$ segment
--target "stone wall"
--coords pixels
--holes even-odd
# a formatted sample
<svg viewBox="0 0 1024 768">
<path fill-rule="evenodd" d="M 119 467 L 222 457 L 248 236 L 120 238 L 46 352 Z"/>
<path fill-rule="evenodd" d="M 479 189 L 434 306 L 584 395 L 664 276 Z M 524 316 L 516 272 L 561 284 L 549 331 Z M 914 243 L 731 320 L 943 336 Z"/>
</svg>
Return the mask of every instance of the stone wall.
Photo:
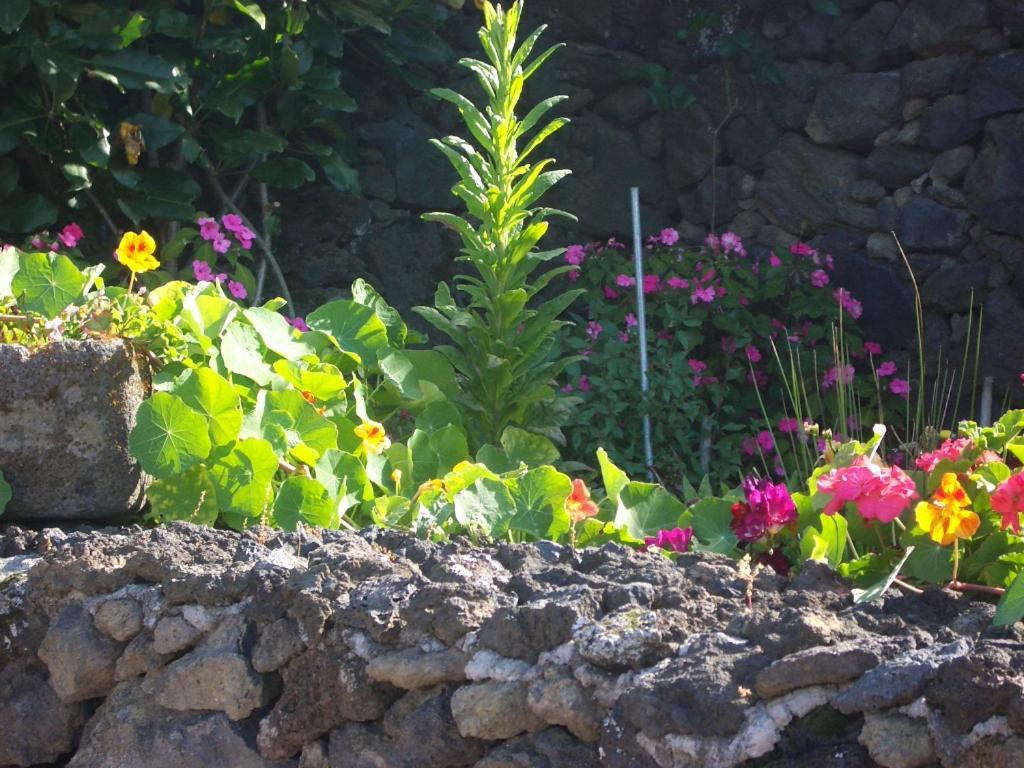
<svg viewBox="0 0 1024 768">
<path fill-rule="evenodd" d="M 464 543 L 430 544 L 394 533 L 237 534 L 178 524 L 153 530 L 107 529 L 97 532 L 0 530 L 0 766 L 66 765 L 72 768 L 193 768 L 197 766 L 332 768 L 514 768 L 812 766 L 818 768 L 1019 767 L 1024 749 L 1024 633 L 990 627 L 993 606 L 934 589 L 919 597 L 894 591 L 877 604 L 853 607 L 848 588 L 823 567 L 808 566 L 792 581 L 761 571 L 747 579 L 734 562 L 716 556 L 686 555 L 677 562 L 613 546 L 578 552 L 550 543 L 473 548 Z"/>
<path fill-rule="evenodd" d="M 971 288 L 986 315 L 985 371 L 1008 383 L 1024 368 L 1024 343 L 1014 331 L 1024 320 L 1024 5 L 1016 0 L 837 0 L 838 17 L 815 12 L 806 0 L 689 0 L 528 0 L 526 24 L 551 23 L 548 39 L 569 42 L 531 86 L 533 97 L 565 92 L 572 126 L 551 143 L 551 152 L 575 174 L 556 188 L 550 201 L 579 215 L 579 228 L 553 232 L 552 245 L 628 234 L 628 187 L 641 186 L 646 232 L 672 225 L 697 243 L 709 229 L 738 231 L 759 250 L 786 248 L 799 237 L 816 243 L 838 257 L 840 280 L 864 301 L 868 332 L 889 346 L 907 344 L 913 335 L 912 291 L 889 231 L 897 231 L 923 289 L 930 349 L 946 343 L 953 354 L 965 335 Z M 427 141 L 456 127 L 452 109 L 420 93 L 401 93 L 369 74 L 363 85 L 360 174 L 363 198 L 316 190 L 282 202 L 291 279 L 302 302 L 310 306 L 342 290 L 357 275 L 369 276 L 400 309 L 430 300 L 436 280 L 449 277 L 456 246 L 437 226 L 418 222 L 422 210 L 451 207 L 451 171 Z M 442 29 L 457 51 L 477 56 L 474 32 L 480 16 L 469 4 Z M 654 106 L 651 65 L 667 72 L 663 88 L 695 97 L 687 108 Z M 436 70 L 438 82 L 461 89 L 472 87 L 463 71 Z M 692 24 L 700 13 L 728 8 L 706 25 Z M 730 40 L 735 51 L 719 55 Z"/>
</svg>

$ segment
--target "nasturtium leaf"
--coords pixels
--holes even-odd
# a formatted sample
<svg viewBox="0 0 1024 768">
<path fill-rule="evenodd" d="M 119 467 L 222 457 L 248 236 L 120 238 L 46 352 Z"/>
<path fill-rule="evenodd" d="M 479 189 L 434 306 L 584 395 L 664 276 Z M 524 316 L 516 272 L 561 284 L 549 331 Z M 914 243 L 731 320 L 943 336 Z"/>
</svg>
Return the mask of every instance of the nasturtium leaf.
<svg viewBox="0 0 1024 768">
<path fill-rule="evenodd" d="M 460 426 L 449 425 L 430 432 L 417 429 L 407 442 L 413 471 L 412 480 L 418 483 L 443 475 L 452 469 L 458 463 L 467 459 L 469 455 L 466 437 Z"/>
<path fill-rule="evenodd" d="M 243 314 L 259 335 L 266 347 L 289 360 L 297 360 L 306 355 L 314 354 L 315 350 L 308 342 L 304 341 L 296 331 L 285 319 L 281 314 L 261 307 L 245 309 Z"/>
<path fill-rule="evenodd" d="M 376 290 L 367 282 L 360 277 L 351 286 L 353 300 L 372 309 L 385 326 L 391 345 L 397 349 L 403 347 L 406 341 L 408 330 L 398 311 L 391 307 Z"/>
<path fill-rule="evenodd" d="M 607 498 L 616 504 L 620 493 L 630 482 L 627 474 L 612 462 L 604 448 L 598 448 L 597 457 Z M 696 491 L 691 495 L 696 496 Z"/>
<path fill-rule="evenodd" d="M 264 359 L 265 349 L 255 329 L 245 323 L 233 322 L 225 329 L 220 346 L 221 356 L 228 371 L 247 377 L 260 386 L 268 386 L 276 376 L 271 367 Z"/>
<path fill-rule="evenodd" d="M 275 362 L 273 366 L 274 371 L 299 391 L 310 395 L 317 401 L 317 405 L 321 406 L 336 400 L 347 385 L 345 378 L 336 366 L 322 363 L 314 364 L 298 363 L 283 359 Z"/>
<path fill-rule="evenodd" d="M 694 528 L 695 540 L 693 548 L 700 551 L 708 551 L 724 554 L 733 554 L 738 540 L 732 529 L 731 500 L 719 498 L 708 498 L 700 500 L 690 508 L 690 524 Z"/>
<path fill-rule="evenodd" d="M 2 471 L 0 471 L 0 514 L 2 514 L 12 497 L 12 489 L 10 485 L 4 478 Z"/>
<path fill-rule="evenodd" d="M 1024 569 L 1016 577 L 998 603 L 993 623 L 997 626 L 1003 626 L 1014 624 L 1024 617 Z"/>
<path fill-rule="evenodd" d="M 316 479 L 339 501 L 339 512 L 343 513 L 346 509 L 373 498 L 374 491 L 366 472 L 364 465 L 356 455 L 345 451 L 331 449 L 324 452 L 313 468 Z"/>
<path fill-rule="evenodd" d="M 909 544 L 908 549 L 913 549 L 913 553 L 906 559 L 906 571 L 908 575 L 920 581 L 935 584 L 943 584 L 949 581 L 952 575 L 953 566 L 952 562 L 953 558 L 952 546 L 942 546 L 933 541 L 927 534 L 918 536 L 909 536 L 904 539 Z"/>
<path fill-rule="evenodd" d="M 404 400 L 417 401 L 424 399 L 425 394 L 420 384 L 415 368 L 405 353 L 401 351 L 393 351 L 379 358 L 379 366 L 386 379 Z"/>
<path fill-rule="evenodd" d="M 11 287 L 21 309 L 41 314 L 49 318 L 54 318 L 66 307 L 78 299 L 86 283 L 86 277 L 71 261 L 68 257 L 61 254 L 32 253 L 22 255 L 20 268 L 13 278 Z"/>
<path fill-rule="evenodd" d="M 225 521 L 232 527 L 238 529 L 244 528 L 262 516 L 270 500 L 271 482 L 278 469 L 279 463 L 277 454 L 267 441 L 255 437 L 238 441 L 230 452 L 210 465 L 208 469 L 210 479 L 214 487 L 218 503 L 223 511 Z"/>
<path fill-rule="evenodd" d="M 338 429 L 336 425 L 320 414 L 296 390 L 282 390 L 268 393 L 266 400 L 267 411 L 264 417 L 264 422 L 279 424 L 289 433 L 289 444 L 293 450 L 297 444 L 303 444 L 315 452 L 313 463 L 325 450 L 338 448 Z M 298 460 L 311 463 L 303 457 Z M 283 418 L 282 414 L 286 414 L 288 418 Z"/>
<path fill-rule="evenodd" d="M 516 506 L 504 482 L 499 479 L 480 477 L 470 486 L 458 492 L 454 498 L 454 511 L 456 520 L 467 529 L 482 531 L 494 539 L 504 536 L 516 511 Z"/>
<path fill-rule="evenodd" d="M 572 491 L 572 483 L 569 477 L 550 466 L 542 466 L 531 469 L 513 485 L 513 498 L 516 505 L 516 513 L 510 524 L 511 528 L 539 539 L 557 540 L 569 530 L 570 519 L 565 507 L 565 501 Z"/>
<path fill-rule="evenodd" d="M 383 496 L 375 499 L 371 509 L 371 515 L 375 525 L 388 528 L 408 528 L 412 522 L 413 510 L 409 499 L 401 496 Z"/>
<path fill-rule="evenodd" d="M 550 464 L 558 460 L 560 456 L 559 452 L 551 440 L 544 436 L 531 433 L 517 427 L 509 426 L 503 431 L 500 438 L 501 445 L 513 466 L 517 466 L 521 462 L 530 467 Z"/>
<path fill-rule="evenodd" d="M 655 536 L 660 530 L 670 530 L 679 526 L 680 522 L 687 510 L 683 504 L 662 487 L 656 484 L 633 481 L 622 488 L 619 494 L 616 515 L 614 521 L 617 526 L 623 527 L 635 538 L 642 539 L 647 536 Z"/>
<path fill-rule="evenodd" d="M 138 409 L 136 424 L 129 437 L 129 449 L 145 471 L 156 478 L 166 478 L 182 472 L 209 455 L 211 446 L 207 422 L 204 416 L 191 408 L 178 396 L 164 392 L 155 392 L 151 397 L 143 402 Z"/>
<path fill-rule="evenodd" d="M 847 522 L 843 516 L 836 514 L 830 515 L 820 514 L 816 525 L 810 525 L 802 531 L 800 542 L 802 558 L 828 563 L 834 570 L 843 561 L 846 545 Z"/>
<path fill-rule="evenodd" d="M 189 291 L 182 298 L 182 319 L 193 333 L 213 340 L 221 336 L 228 324 L 232 322 L 238 310 L 238 305 L 225 297 Z"/>
<path fill-rule="evenodd" d="M 209 433 L 212 444 L 218 446 L 227 444 L 238 438 L 243 416 L 239 398 L 230 382 L 209 368 L 202 367 L 195 370 L 172 392 L 180 397 L 190 407 L 205 416 L 209 425 Z"/>
<path fill-rule="evenodd" d="M 294 475 L 285 479 L 278 491 L 273 510 L 274 522 L 283 529 L 293 532 L 300 521 L 307 524 L 324 528 L 336 529 L 340 523 L 337 502 L 323 485 L 316 480 L 300 475 Z"/>
<path fill-rule="evenodd" d="M 415 421 L 416 427 L 425 431 L 429 431 L 449 425 L 463 426 L 463 420 L 460 410 L 452 403 L 445 401 L 437 401 L 428 404 L 417 416 Z"/>
<path fill-rule="evenodd" d="M 307 315 L 306 321 L 311 329 L 325 332 L 333 336 L 342 350 L 357 354 L 362 360 L 365 366 L 375 366 L 379 351 L 389 346 L 387 329 L 384 324 L 371 308 L 349 300 L 338 299 L 325 304 Z"/>
<path fill-rule="evenodd" d="M 216 522 L 219 512 L 213 487 L 202 464 L 196 464 L 184 472 L 167 478 L 154 480 L 147 491 L 147 497 L 150 503 L 150 517 L 156 522 L 163 523 L 175 521 L 187 521 L 211 526 Z"/>
</svg>

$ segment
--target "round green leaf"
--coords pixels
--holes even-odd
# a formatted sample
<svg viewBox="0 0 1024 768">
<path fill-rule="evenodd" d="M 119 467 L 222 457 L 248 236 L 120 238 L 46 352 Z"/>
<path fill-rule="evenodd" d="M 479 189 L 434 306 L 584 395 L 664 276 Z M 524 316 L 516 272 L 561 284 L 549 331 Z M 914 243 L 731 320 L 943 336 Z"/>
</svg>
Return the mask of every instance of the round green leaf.
<svg viewBox="0 0 1024 768">
<path fill-rule="evenodd" d="M 456 520 L 465 527 L 485 531 L 493 540 L 504 536 L 516 511 L 515 503 L 504 482 L 481 476 L 470 486 L 458 492 L 454 499 L 454 508 Z"/>
<path fill-rule="evenodd" d="M 78 299 L 86 283 L 86 277 L 66 256 L 59 254 L 32 253 L 22 255 L 20 268 L 12 279 L 12 289 L 21 309 L 42 314 L 49 318 L 54 318 L 63 309 Z"/>
<path fill-rule="evenodd" d="M 572 483 L 569 477 L 550 466 L 541 466 L 529 471 L 516 483 L 513 494 L 517 511 L 511 522 L 510 527 L 539 539 L 556 540 L 570 529 L 570 518 L 565 509 L 565 501 L 572 491 Z"/>
<path fill-rule="evenodd" d="M 203 415 L 190 408 L 180 397 L 164 392 L 155 392 L 151 397 L 142 403 L 138 411 L 136 424 L 129 438 L 129 449 L 146 472 L 157 478 L 166 478 L 182 472 L 209 455 L 211 447 L 207 422 Z"/>
<path fill-rule="evenodd" d="M 209 425 L 209 434 L 213 445 L 225 445 L 237 439 L 242 423 L 242 410 L 239 398 L 229 381 L 209 368 L 200 368 L 193 371 L 174 392 L 189 406 L 206 417 Z"/>
<path fill-rule="evenodd" d="M 325 304 L 307 315 L 306 321 L 311 329 L 323 331 L 334 337 L 342 350 L 359 355 L 364 366 L 370 366 L 376 363 L 378 351 L 389 345 L 387 328 L 371 308 L 352 301 L 339 299 Z"/>
<path fill-rule="evenodd" d="M 219 513 L 213 487 L 202 464 L 197 464 L 182 473 L 169 478 L 154 481 L 147 491 L 147 497 L 150 503 L 150 516 L 154 521 L 162 523 L 181 520 L 212 526 L 216 521 Z"/>
<path fill-rule="evenodd" d="M 308 524 L 321 527 L 336 529 L 340 524 L 337 502 L 323 485 L 316 480 L 300 475 L 294 475 L 287 478 L 280 487 L 274 505 L 274 520 L 277 525 L 289 531 L 294 530 L 300 520 Z"/>
<path fill-rule="evenodd" d="M 271 482 L 279 467 L 278 455 L 267 441 L 256 438 L 249 438 L 237 442 L 232 450 L 209 467 L 208 472 L 216 493 L 218 503 L 224 513 L 225 522 L 237 529 L 243 528 L 262 515 L 270 498 Z"/>
<path fill-rule="evenodd" d="M 624 486 L 620 492 L 615 520 L 616 526 L 625 527 L 632 536 L 639 538 L 656 535 L 658 531 L 672 529 L 678 526 L 682 517 L 687 510 L 683 504 L 659 485 L 634 481 Z"/>
</svg>

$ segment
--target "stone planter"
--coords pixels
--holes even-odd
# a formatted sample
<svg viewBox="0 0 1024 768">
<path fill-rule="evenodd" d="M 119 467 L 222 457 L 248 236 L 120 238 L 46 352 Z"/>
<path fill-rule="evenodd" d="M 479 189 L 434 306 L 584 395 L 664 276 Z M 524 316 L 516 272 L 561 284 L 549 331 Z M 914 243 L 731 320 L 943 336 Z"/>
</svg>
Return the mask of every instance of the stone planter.
<svg viewBox="0 0 1024 768">
<path fill-rule="evenodd" d="M 3 521 L 83 520 L 112 519 L 138 512 L 144 502 L 147 480 L 127 449 L 128 437 L 135 423 L 136 411 L 150 389 L 148 366 L 121 340 L 58 341 L 34 353 L 22 346 L 0 344 L 0 467 L 14 494 L 3 515 Z"/>
</svg>

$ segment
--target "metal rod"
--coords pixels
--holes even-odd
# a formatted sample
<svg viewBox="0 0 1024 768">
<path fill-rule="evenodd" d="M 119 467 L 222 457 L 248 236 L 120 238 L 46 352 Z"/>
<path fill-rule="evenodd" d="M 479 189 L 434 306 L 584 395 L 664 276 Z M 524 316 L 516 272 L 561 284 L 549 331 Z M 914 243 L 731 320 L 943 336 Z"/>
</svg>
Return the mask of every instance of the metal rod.
<svg viewBox="0 0 1024 768">
<path fill-rule="evenodd" d="M 992 416 L 993 394 L 994 377 L 990 376 L 986 376 L 983 380 L 983 384 L 980 409 L 981 409 L 979 422 L 982 427 L 986 427 L 992 425 Z"/>
<path fill-rule="evenodd" d="M 643 288 L 644 275 L 643 268 L 643 250 L 641 234 L 639 187 L 632 187 L 630 191 L 633 231 L 633 241 L 636 288 L 638 335 L 640 355 L 640 369 L 641 389 L 645 403 L 644 413 L 642 419 L 645 463 L 648 469 L 649 476 L 653 479 L 654 469 L 650 416 L 647 407 L 647 395 L 649 390 L 645 296 Z"/>
</svg>

